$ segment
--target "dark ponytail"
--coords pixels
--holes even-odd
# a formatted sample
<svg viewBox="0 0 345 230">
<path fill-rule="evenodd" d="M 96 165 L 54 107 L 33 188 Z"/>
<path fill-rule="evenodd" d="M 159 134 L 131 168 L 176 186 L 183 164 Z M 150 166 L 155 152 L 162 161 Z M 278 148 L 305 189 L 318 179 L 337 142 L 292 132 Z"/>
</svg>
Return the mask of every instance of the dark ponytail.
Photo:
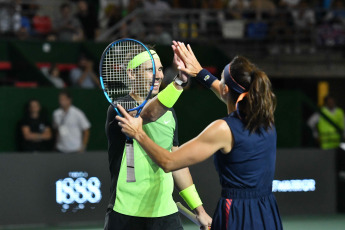
<svg viewBox="0 0 345 230">
<path fill-rule="evenodd" d="M 274 122 L 274 113 L 276 105 L 276 98 L 272 90 L 271 82 L 267 76 L 263 71 L 256 69 L 252 71 L 251 76 L 252 80 L 250 85 L 246 99 L 246 103 L 244 109 L 246 128 L 253 132 L 257 131 L 262 126 L 266 131 L 273 126 Z"/>
<path fill-rule="evenodd" d="M 265 73 L 259 69 L 247 59 L 243 57 L 235 57 L 231 63 L 231 74 L 235 81 L 244 87 L 248 93 L 243 100 L 238 103 L 239 110 L 241 118 L 245 124 L 246 129 L 250 130 L 250 132 L 255 132 L 264 127 L 266 131 L 274 125 L 274 113 L 276 106 L 276 97 L 272 90 L 271 82 Z M 230 91 L 231 97 L 235 104 L 240 94 L 231 89 Z"/>
</svg>

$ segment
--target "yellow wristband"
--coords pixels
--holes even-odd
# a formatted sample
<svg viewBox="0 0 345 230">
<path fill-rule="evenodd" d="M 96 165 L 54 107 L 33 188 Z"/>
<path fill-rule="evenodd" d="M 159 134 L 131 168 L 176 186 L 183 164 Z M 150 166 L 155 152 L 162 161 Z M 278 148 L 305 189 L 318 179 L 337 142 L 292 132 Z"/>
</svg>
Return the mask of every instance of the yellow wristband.
<svg viewBox="0 0 345 230">
<path fill-rule="evenodd" d="M 195 185 L 193 184 L 180 192 L 179 194 L 184 200 L 190 208 L 192 210 L 193 210 L 197 207 L 203 204 L 199 196 L 197 191 L 196 190 Z"/>
<path fill-rule="evenodd" d="M 168 108 L 171 108 L 176 102 L 183 91 L 184 90 L 180 90 L 176 89 L 172 82 L 167 87 L 158 94 L 158 99 L 162 104 Z"/>
</svg>

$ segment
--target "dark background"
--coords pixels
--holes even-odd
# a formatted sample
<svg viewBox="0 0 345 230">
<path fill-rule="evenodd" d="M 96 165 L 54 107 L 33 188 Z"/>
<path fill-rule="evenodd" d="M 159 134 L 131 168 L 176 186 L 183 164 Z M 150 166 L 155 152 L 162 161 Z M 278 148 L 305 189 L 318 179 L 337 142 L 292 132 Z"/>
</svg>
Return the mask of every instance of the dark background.
<svg viewBox="0 0 345 230">
<path fill-rule="evenodd" d="M 100 151 L 83 154 L 73 154 L 67 155 L 55 153 L 30 154 L 17 154 L 13 153 L 0 155 L 0 179 L 1 183 L 0 192 L 0 225 L 21 224 L 48 224 L 52 225 L 73 222 L 103 222 L 109 196 L 110 179 L 106 152 Z M 275 179 L 280 180 L 305 179 L 314 179 L 316 183 L 316 190 L 312 192 L 275 192 L 280 211 L 282 216 L 304 214 L 332 214 L 336 212 L 336 151 L 323 151 L 315 149 L 282 149 L 277 152 L 276 174 Z M 73 212 L 69 211 L 65 213 L 61 212 L 61 205 L 56 203 L 56 192 L 55 181 L 68 177 L 68 173 L 75 171 L 87 172 L 90 177 L 94 176 L 99 178 L 101 182 L 102 199 L 99 204 L 93 205 L 86 203 L 84 209 Z M 217 204 L 220 193 L 220 188 L 218 176 L 213 165 L 213 159 L 209 158 L 208 160 L 200 164 L 190 167 L 194 182 L 203 201 L 206 210 L 212 216 Z M 180 201 L 187 207 L 175 190 L 174 196 L 175 201 Z M 314 167 L 321 164 L 321 167 Z"/>
</svg>

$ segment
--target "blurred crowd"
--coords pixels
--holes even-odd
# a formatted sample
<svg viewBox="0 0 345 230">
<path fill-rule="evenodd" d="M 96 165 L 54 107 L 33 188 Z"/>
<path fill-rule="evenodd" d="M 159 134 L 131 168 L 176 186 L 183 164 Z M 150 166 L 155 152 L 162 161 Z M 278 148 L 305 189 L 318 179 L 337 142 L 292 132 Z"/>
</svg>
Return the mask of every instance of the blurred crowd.
<svg viewBox="0 0 345 230">
<path fill-rule="evenodd" d="M 67 41 L 94 40 L 97 36 L 99 29 L 99 21 L 97 15 L 96 8 L 87 1 L 86 0 L 70 1 L 52 1 L 46 2 L 35 0 L 31 1 L 19 0 L 2 0 L 0 3 L 0 31 L 2 35 L 8 37 L 15 37 L 22 40 L 33 38 L 40 39 Z"/>
<path fill-rule="evenodd" d="M 99 79 L 96 73 L 94 63 L 92 59 L 85 54 L 81 53 L 79 56 L 78 61 L 75 66 L 68 70 L 64 70 L 60 68 L 58 64 L 54 63 L 48 66 L 44 66 L 40 68 L 43 74 L 51 83 L 55 88 L 63 88 L 70 87 L 90 89 L 95 88 L 100 88 L 100 84 Z"/>
<path fill-rule="evenodd" d="M 343 0 L 212 0 L 192 0 L 188 1 L 176 0 L 94 0 L 59 0 L 51 1 L 33 0 L 29 1 L 21 0 L 0 0 L 0 36 L 5 37 L 15 37 L 19 39 L 37 38 L 52 41 L 56 40 L 67 41 L 96 40 L 104 31 L 117 27 L 121 28 L 120 37 L 131 37 L 155 43 L 170 44 L 171 38 L 176 36 L 172 31 L 170 20 L 177 21 L 183 20 L 167 16 L 173 14 L 173 9 L 187 10 L 216 10 L 216 21 L 208 21 L 209 15 L 201 13 L 198 17 L 194 18 L 194 23 L 180 23 L 176 26 L 181 30 L 188 28 L 191 37 L 196 38 L 200 32 L 209 33 L 205 28 L 207 26 L 221 30 L 235 28 L 225 26 L 228 21 L 246 20 L 244 37 L 251 38 L 268 38 L 283 44 L 288 40 L 317 42 L 328 45 L 338 44 L 343 45 L 345 41 L 345 9 Z M 145 13 L 143 17 L 129 17 L 133 11 L 141 8 Z M 180 37 L 186 37 L 187 31 L 179 33 Z M 228 37 L 224 31 L 219 33 L 220 36 Z M 148 24 L 147 20 L 152 22 L 155 24 Z M 50 4 L 53 10 L 46 6 Z M 123 20 L 126 16 L 129 20 Z"/>
</svg>

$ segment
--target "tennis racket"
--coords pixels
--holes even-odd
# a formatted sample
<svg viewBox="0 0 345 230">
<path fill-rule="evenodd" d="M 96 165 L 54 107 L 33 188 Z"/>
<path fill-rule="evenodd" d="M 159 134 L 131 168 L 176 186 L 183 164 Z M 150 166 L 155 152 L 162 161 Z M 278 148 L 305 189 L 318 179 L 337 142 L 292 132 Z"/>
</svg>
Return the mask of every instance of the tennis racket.
<svg viewBox="0 0 345 230">
<path fill-rule="evenodd" d="M 177 207 L 180 213 L 184 215 L 187 218 L 197 225 L 200 226 L 200 224 L 196 217 L 197 216 L 193 213 L 179 202 L 176 202 Z"/>
<path fill-rule="evenodd" d="M 135 113 L 135 117 L 138 117 L 149 98 L 154 87 L 155 76 L 156 72 L 154 58 L 155 53 L 151 51 L 141 42 L 130 38 L 126 38 L 117 40 L 108 45 L 102 54 L 99 66 L 100 81 L 105 97 L 120 117 L 122 115 L 117 108 L 117 104 L 119 104 L 127 110 L 125 111 Z M 127 137 L 126 146 L 127 178 L 127 182 L 135 182 L 134 157 L 133 140 Z M 134 101 L 128 99 L 129 95 L 136 100 Z"/>
</svg>

